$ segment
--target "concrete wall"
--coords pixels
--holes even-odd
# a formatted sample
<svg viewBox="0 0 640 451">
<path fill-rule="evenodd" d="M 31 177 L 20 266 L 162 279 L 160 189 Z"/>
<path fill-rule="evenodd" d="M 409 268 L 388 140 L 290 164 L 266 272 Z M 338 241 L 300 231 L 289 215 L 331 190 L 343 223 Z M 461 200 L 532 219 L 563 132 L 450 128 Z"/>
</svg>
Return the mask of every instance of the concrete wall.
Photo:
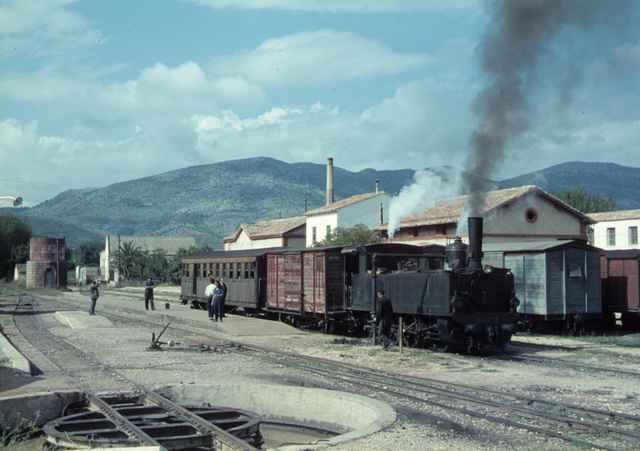
<svg viewBox="0 0 640 451">
<path fill-rule="evenodd" d="M 484 219 L 484 234 L 498 234 L 504 236 L 512 236 L 517 240 L 527 239 L 580 238 L 586 239 L 586 235 L 579 218 L 560 208 L 551 202 L 533 192 L 510 204 L 498 209 Z M 534 223 L 527 221 L 526 215 L 527 209 L 533 209 L 537 214 L 537 219 Z"/>
<path fill-rule="evenodd" d="M 311 247 L 314 245 L 313 238 L 313 228 L 316 227 L 316 242 L 323 241 L 326 237 L 326 230 L 327 226 L 330 226 L 332 232 L 338 225 L 338 213 L 334 212 L 326 214 L 307 217 L 306 224 L 306 247 Z"/>
<path fill-rule="evenodd" d="M 592 245 L 607 250 L 640 249 L 640 244 L 631 244 L 629 241 L 629 227 L 637 227 L 638 232 L 640 235 L 640 219 L 634 219 L 630 220 L 610 221 L 599 222 L 591 226 L 593 229 L 593 237 L 594 237 Z M 607 228 L 615 228 L 615 245 L 612 246 L 608 244 L 607 235 Z"/>
<path fill-rule="evenodd" d="M 224 249 L 229 251 L 238 250 L 259 249 L 283 246 L 283 240 L 281 237 L 275 238 L 262 239 L 252 240 L 243 229 L 235 242 L 225 243 L 224 245 Z"/>
<path fill-rule="evenodd" d="M 489 242 L 519 241 L 528 240 L 573 239 L 586 239 L 586 228 L 580 219 L 534 193 L 531 193 L 509 205 L 499 208 L 484 218 L 484 241 Z M 420 245 L 429 244 L 445 244 L 456 235 L 457 227 L 453 225 L 432 225 L 427 226 L 413 227 L 402 228 L 396 233 L 392 242 Z M 537 213 L 537 220 L 529 222 L 526 215 L 529 208 Z M 467 241 L 465 236 L 462 241 Z"/>
</svg>

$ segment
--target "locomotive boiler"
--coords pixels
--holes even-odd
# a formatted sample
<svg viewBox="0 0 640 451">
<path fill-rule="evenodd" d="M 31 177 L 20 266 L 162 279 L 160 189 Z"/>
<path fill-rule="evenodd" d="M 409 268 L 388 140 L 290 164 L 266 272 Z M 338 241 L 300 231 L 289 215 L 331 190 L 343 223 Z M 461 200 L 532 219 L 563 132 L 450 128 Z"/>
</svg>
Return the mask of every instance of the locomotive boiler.
<svg viewBox="0 0 640 451">
<path fill-rule="evenodd" d="M 350 281 L 351 286 L 347 293 L 347 306 L 356 325 L 362 327 L 374 320 L 380 323 L 381 302 L 391 302 L 393 334 L 400 333 L 396 325 L 400 316 L 407 327 L 401 332 L 409 344 L 420 346 L 430 343 L 448 350 L 465 350 L 469 352 L 476 352 L 489 345 L 499 349 L 509 342 L 517 324 L 517 300 L 515 296 L 513 275 L 508 269 L 481 267 L 483 218 L 471 217 L 468 221 L 469 247 L 457 237 L 445 250 L 447 267 L 435 269 L 417 262 L 404 268 L 386 254 L 359 255 L 360 271 L 351 274 Z M 384 291 L 384 299 L 376 299 L 376 291 Z M 367 264 L 370 270 L 362 271 Z M 362 264 L 363 259 L 371 263 Z"/>
</svg>

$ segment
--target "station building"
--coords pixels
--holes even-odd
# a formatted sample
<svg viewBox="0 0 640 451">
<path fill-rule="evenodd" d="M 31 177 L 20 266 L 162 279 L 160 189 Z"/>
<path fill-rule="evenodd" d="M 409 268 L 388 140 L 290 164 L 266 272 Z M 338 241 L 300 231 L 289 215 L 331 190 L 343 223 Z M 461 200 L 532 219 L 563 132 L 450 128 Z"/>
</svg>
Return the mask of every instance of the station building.
<svg viewBox="0 0 640 451">
<path fill-rule="evenodd" d="M 570 240 L 587 241 L 587 229 L 595 221 L 551 194 L 536 186 L 530 185 L 486 192 L 485 203 L 480 213 L 484 218 L 484 242 Z M 456 236 L 461 236 L 466 241 L 466 224 L 465 206 L 468 196 L 461 196 L 456 198 L 440 201 L 433 207 L 403 219 L 390 242 L 395 242 L 419 245 L 434 244 L 445 245 Z M 387 224 L 377 227 L 383 237 L 387 237 Z M 462 226 L 459 230 L 458 223 L 462 221 Z"/>
</svg>

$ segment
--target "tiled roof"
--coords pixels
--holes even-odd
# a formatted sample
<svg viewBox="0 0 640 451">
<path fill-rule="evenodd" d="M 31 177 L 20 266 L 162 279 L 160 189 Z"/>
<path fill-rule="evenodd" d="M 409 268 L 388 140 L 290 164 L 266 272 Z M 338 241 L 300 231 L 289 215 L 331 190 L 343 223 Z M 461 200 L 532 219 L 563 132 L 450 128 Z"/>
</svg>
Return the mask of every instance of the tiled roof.
<svg viewBox="0 0 640 451">
<path fill-rule="evenodd" d="M 640 219 L 640 210 L 617 210 L 619 211 L 614 211 L 594 213 L 590 213 L 588 216 L 593 220 L 597 222 L 608 221 L 628 220 L 633 219 Z"/>
<path fill-rule="evenodd" d="M 378 196 L 389 196 L 385 192 L 379 191 L 381 192 L 373 192 L 360 194 L 336 201 L 329 205 L 310 210 L 306 213 L 306 216 L 311 216 L 324 214 L 334 212 L 340 209 L 353 204 Z"/>
<path fill-rule="evenodd" d="M 232 234 L 224 238 L 224 242 L 235 241 L 237 238 L 243 229 L 251 239 L 274 237 L 279 237 L 286 233 L 302 226 L 306 224 L 306 218 L 303 216 L 293 217 L 261 221 L 251 224 L 243 224 Z"/>
<path fill-rule="evenodd" d="M 468 196 L 466 195 L 451 199 L 438 201 L 434 207 L 427 209 L 420 213 L 408 216 L 400 222 L 400 227 L 452 224 L 456 224 L 462 214 Z M 486 215 L 495 209 L 506 205 L 530 193 L 536 193 L 542 196 L 559 207 L 587 222 L 592 222 L 588 217 L 581 212 L 570 206 L 558 198 L 536 186 L 532 185 L 528 185 L 519 187 L 486 192 L 485 203 L 480 213 Z M 386 225 L 376 227 L 382 230 L 386 229 Z"/>
<path fill-rule="evenodd" d="M 155 250 L 161 250 L 165 251 L 167 255 L 176 255 L 179 249 L 187 249 L 196 245 L 194 237 L 178 236 L 135 236 L 113 235 L 109 235 L 110 253 L 112 256 L 118 249 L 118 247 L 126 242 L 133 242 L 135 246 L 147 251 L 151 252 Z"/>
</svg>

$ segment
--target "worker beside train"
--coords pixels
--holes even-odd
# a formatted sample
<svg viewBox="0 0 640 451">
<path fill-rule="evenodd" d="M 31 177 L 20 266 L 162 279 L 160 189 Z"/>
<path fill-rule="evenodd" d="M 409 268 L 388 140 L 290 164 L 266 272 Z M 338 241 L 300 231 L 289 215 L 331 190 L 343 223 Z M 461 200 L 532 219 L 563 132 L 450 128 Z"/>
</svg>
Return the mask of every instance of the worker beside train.
<svg viewBox="0 0 640 451">
<path fill-rule="evenodd" d="M 210 282 L 206 287 L 204 293 L 205 297 L 207 300 L 208 312 L 208 316 L 211 321 L 213 318 L 213 308 L 212 304 L 214 291 L 217 287 L 215 283 L 215 279 L 213 278 L 209 278 Z"/>
<path fill-rule="evenodd" d="M 221 287 L 223 294 L 222 292 L 221 307 L 221 316 L 223 319 L 226 315 L 225 314 L 225 305 L 227 293 L 227 286 L 224 282 L 224 278 L 220 278 L 219 281 L 220 289 Z"/>
</svg>

